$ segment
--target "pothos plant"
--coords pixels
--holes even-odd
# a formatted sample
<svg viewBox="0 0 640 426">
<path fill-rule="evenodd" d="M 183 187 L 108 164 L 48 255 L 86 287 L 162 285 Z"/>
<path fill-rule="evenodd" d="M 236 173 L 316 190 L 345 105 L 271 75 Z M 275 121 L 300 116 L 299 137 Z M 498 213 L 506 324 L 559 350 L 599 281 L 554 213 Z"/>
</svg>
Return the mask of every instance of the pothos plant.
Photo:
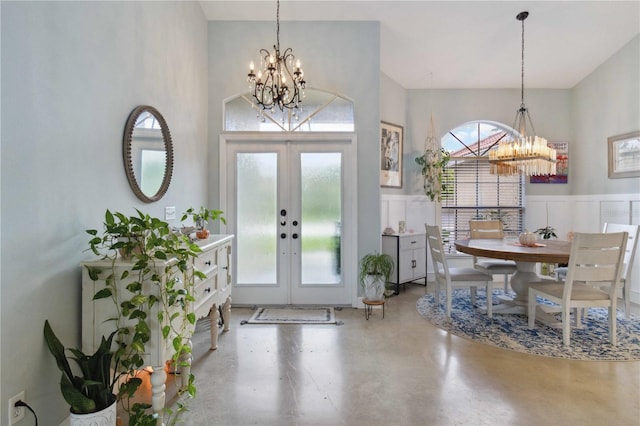
<svg viewBox="0 0 640 426">
<path fill-rule="evenodd" d="M 157 320 L 161 326 L 162 337 L 171 342 L 174 354 L 172 360 L 176 366 L 184 365 L 183 358 L 191 353 L 189 342 L 197 318 L 190 308 L 190 304 L 195 301 L 194 288 L 196 278 L 206 278 L 204 274 L 189 266 L 201 250 L 185 236 L 171 231 L 168 223 L 137 210 L 136 215 L 128 216 L 122 213 L 106 210 L 103 232 L 93 229 L 85 231 L 90 235 L 89 248 L 93 253 L 112 263 L 110 268 L 87 267 L 89 276 L 95 283 L 101 283 L 93 299 L 112 299 L 117 314 L 112 319 L 116 333 L 116 356 L 129 379 L 120 385 L 117 394 L 120 401 L 132 420 L 131 425 L 154 424 L 156 415 L 148 412 L 149 404 L 136 403 L 131 406 L 130 401 L 142 382 L 134 373 L 143 366 L 145 349 L 151 337 L 151 311 L 156 306 Z M 187 385 L 177 390 L 180 396 L 195 396 L 194 375 L 190 374 Z M 177 412 L 184 411 L 184 406 L 179 403 Z M 127 282 L 124 292 L 119 282 Z M 119 257 L 125 257 L 126 262 L 119 262 Z M 167 414 L 174 414 L 170 409 L 165 408 Z M 122 240 L 123 234 L 130 238 Z"/>
<path fill-rule="evenodd" d="M 450 159 L 450 154 L 443 147 L 438 150 L 426 149 L 422 156 L 415 158 L 416 163 L 422 167 L 421 171 L 424 181 L 424 190 L 426 195 L 432 200 L 442 201 L 442 192 L 446 190 L 446 186 L 443 180 L 444 173 L 443 172 Z"/>
</svg>

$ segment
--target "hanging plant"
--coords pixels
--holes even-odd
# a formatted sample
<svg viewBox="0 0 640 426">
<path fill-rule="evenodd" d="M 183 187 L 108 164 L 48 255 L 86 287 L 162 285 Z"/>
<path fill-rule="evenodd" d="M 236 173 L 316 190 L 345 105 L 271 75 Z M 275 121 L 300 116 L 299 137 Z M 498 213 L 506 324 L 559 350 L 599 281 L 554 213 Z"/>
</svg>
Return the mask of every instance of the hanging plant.
<svg viewBox="0 0 640 426">
<path fill-rule="evenodd" d="M 438 149 L 440 150 L 425 149 L 424 154 L 422 156 L 415 158 L 416 163 L 422 167 L 421 171 L 424 181 L 424 190 L 426 195 L 432 200 L 442 201 L 442 192 L 446 190 L 446 184 L 443 182 L 444 170 L 450 159 L 450 154 L 443 148 Z"/>
</svg>

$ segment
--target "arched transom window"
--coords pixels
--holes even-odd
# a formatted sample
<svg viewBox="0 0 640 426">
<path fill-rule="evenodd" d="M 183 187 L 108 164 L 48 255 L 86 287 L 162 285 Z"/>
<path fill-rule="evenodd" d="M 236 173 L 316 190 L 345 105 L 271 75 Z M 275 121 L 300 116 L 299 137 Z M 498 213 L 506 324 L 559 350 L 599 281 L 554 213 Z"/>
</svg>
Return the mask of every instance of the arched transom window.
<svg viewBox="0 0 640 426">
<path fill-rule="evenodd" d="M 224 101 L 224 131 L 231 131 L 296 132 L 355 132 L 354 119 L 354 104 L 350 99 L 338 94 L 316 89 L 306 89 L 300 109 L 280 111 L 277 107 L 273 110 L 266 110 L 256 107 L 249 92 Z"/>
</svg>

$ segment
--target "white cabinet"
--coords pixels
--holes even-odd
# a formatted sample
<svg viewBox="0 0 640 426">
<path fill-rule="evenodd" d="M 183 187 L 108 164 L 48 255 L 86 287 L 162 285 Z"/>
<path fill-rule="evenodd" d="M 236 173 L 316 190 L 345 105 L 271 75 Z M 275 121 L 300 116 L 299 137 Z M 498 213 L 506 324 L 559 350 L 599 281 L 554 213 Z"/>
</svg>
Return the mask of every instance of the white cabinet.
<svg viewBox="0 0 640 426">
<path fill-rule="evenodd" d="M 229 331 L 231 299 L 231 285 L 232 245 L 233 235 L 211 235 L 208 239 L 196 241 L 202 250 L 191 266 L 205 274 L 206 278 L 196 278 L 194 293 L 195 299 L 187 309 L 187 312 L 194 312 L 197 318 L 211 316 L 211 349 L 217 349 L 219 312 L 222 311 L 223 331 Z M 111 298 L 93 300 L 93 296 L 101 289 L 105 287 L 105 279 L 113 273 L 117 280 L 117 291 L 125 294 L 127 285 L 134 280 L 130 277 L 120 280 L 123 271 L 133 268 L 133 262 L 118 258 L 113 263 L 110 259 L 82 262 L 82 348 L 84 353 L 93 353 L 99 346 L 102 336 L 108 336 L 114 329 L 114 323 L 108 320 L 117 316 L 116 306 Z M 157 316 L 160 303 L 156 303 L 148 314 L 148 321 L 151 328 L 151 338 L 145 346 L 146 353 L 144 355 L 145 364 L 154 368 L 151 377 L 153 411 L 159 412 L 164 408 L 165 400 L 164 388 L 167 377 L 164 368 L 166 361 L 170 360 L 174 353 L 170 337 L 166 340 L 162 338 L 161 325 Z M 165 276 L 165 267 L 174 260 L 161 261 L 157 260 L 155 269 L 160 276 L 161 283 L 165 283 L 170 277 Z M 157 286 L 150 283 L 144 288 L 145 294 L 157 296 Z M 190 367 L 181 367 L 181 374 L 183 381 L 189 380 Z M 99 271 L 98 280 L 94 281 L 89 275 L 89 268 L 95 271 Z M 191 360 L 189 354 L 186 359 L 181 359 L 190 365 Z"/>
<path fill-rule="evenodd" d="M 426 277 L 426 233 L 414 233 L 412 234 L 402 234 L 382 235 L 382 252 L 388 254 L 393 258 L 395 266 L 390 282 L 396 286 L 395 294 L 398 294 L 400 284 L 421 279 Z"/>
</svg>

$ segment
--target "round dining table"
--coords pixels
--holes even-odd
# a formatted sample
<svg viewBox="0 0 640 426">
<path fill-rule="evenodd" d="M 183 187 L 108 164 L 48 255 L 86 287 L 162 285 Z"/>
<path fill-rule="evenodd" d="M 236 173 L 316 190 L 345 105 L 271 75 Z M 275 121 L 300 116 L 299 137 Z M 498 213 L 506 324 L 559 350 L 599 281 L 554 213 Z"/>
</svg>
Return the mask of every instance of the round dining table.
<svg viewBox="0 0 640 426">
<path fill-rule="evenodd" d="M 528 300 L 528 283 L 544 279 L 536 273 L 536 263 L 540 262 L 551 263 L 568 263 L 571 246 L 570 241 L 554 240 L 541 240 L 534 246 L 524 246 L 514 239 L 464 239 L 453 242 L 457 251 L 474 256 L 516 261 L 517 270 L 512 276 L 510 280 L 511 287 L 516 294 L 515 298 L 505 301 L 502 306 L 492 308 L 494 313 L 525 313 Z"/>
</svg>

